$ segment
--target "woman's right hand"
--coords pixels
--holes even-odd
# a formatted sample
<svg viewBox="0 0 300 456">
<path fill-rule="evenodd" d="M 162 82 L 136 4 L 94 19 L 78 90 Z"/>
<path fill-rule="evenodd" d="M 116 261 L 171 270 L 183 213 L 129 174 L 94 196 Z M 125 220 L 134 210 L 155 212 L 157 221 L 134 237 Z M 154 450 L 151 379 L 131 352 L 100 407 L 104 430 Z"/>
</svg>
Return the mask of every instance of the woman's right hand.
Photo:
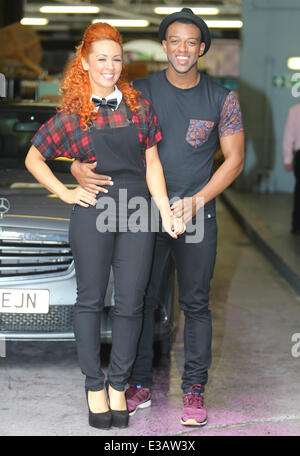
<svg viewBox="0 0 300 456">
<path fill-rule="evenodd" d="M 73 189 L 69 189 L 67 187 L 61 195 L 59 195 L 61 200 L 69 204 L 77 204 L 84 207 L 92 206 L 96 206 L 97 201 L 93 193 L 91 193 L 85 190 L 80 186 L 77 187 Z"/>
</svg>

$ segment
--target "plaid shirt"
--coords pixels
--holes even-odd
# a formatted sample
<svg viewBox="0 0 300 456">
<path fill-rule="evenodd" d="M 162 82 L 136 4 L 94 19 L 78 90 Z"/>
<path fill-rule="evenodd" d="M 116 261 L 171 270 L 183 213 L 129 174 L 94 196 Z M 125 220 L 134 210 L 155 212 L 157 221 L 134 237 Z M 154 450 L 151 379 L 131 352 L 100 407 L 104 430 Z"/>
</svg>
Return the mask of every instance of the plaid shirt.
<svg viewBox="0 0 300 456">
<path fill-rule="evenodd" d="M 36 147 L 47 160 L 53 160 L 58 157 L 74 158 L 84 162 L 93 162 L 96 160 L 94 150 L 94 146 L 92 136 L 92 127 L 99 129 L 124 127 L 129 125 L 126 108 L 124 100 L 123 99 L 117 110 L 113 111 L 109 108 L 105 106 L 98 109 L 97 116 L 92 125 L 87 131 L 83 131 L 81 127 L 81 123 L 78 115 L 65 111 L 60 111 L 41 126 L 35 135 L 31 140 L 32 144 Z M 142 107 L 136 113 L 132 113 L 132 120 L 137 130 L 140 143 L 141 155 L 142 161 L 145 161 L 145 150 L 151 147 L 160 141 L 162 137 L 156 116 L 147 100 L 140 98 L 137 103 Z"/>
</svg>

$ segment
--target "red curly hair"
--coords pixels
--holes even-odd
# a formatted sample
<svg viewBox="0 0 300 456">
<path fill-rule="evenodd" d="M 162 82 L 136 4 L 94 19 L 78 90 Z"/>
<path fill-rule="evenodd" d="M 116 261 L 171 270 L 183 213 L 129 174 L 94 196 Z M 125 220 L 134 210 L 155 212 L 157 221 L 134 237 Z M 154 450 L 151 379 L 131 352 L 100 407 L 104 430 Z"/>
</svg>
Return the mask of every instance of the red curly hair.
<svg viewBox="0 0 300 456">
<path fill-rule="evenodd" d="M 63 79 L 60 89 L 61 99 L 58 109 L 62 110 L 64 109 L 68 111 L 79 115 L 84 131 L 88 128 L 88 122 L 96 116 L 94 103 L 90 101 L 92 91 L 88 72 L 84 70 L 82 63 L 82 58 L 87 59 L 92 43 L 99 40 L 108 39 L 117 42 L 123 51 L 122 38 L 118 30 L 106 23 L 102 22 L 98 22 L 89 26 L 85 31 L 82 42 L 76 49 L 76 54 L 67 67 Z M 131 111 L 136 111 L 139 107 L 137 103 L 140 92 L 132 88 L 126 79 L 126 69 L 123 62 L 121 76 L 116 85 L 123 94 Z"/>
</svg>

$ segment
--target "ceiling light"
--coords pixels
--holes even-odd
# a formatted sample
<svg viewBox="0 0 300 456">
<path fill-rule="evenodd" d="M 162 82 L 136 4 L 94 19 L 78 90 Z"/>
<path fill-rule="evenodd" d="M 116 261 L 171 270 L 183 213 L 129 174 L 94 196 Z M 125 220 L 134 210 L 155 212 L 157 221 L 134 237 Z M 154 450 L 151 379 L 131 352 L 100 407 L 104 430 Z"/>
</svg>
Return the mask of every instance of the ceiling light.
<svg viewBox="0 0 300 456">
<path fill-rule="evenodd" d="M 100 12 L 100 8 L 99 7 L 91 6 L 43 6 L 39 9 L 41 13 L 52 13 L 56 14 L 60 13 L 71 14 L 96 14 Z"/>
<path fill-rule="evenodd" d="M 287 67 L 292 70 L 300 70 L 300 57 L 291 57 L 287 59 Z"/>
<path fill-rule="evenodd" d="M 49 23 L 48 19 L 44 18 L 28 18 L 24 17 L 26 18 L 21 19 L 20 23 L 23 25 L 39 25 L 41 26 L 46 25 Z"/>
<path fill-rule="evenodd" d="M 209 8 L 211 7 L 205 8 L 206 7 L 200 8 L 195 8 L 191 7 L 192 11 L 197 15 L 215 15 L 219 14 L 219 9 L 217 8 Z M 181 11 L 182 7 L 157 7 L 153 9 L 156 14 L 158 14 L 167 15 L 176 12 Z"/>
<path fill-rule="evenodd" d="M 103 22 L 110 24 L 111 26 L 118 27 L 146 27 L 149 25 L 149 21 L 145 20 L 138 20 L 120 19 L 96 19 L 92 21 L 92 23 Z"/>
<path fill-rule="evenodd" d="M 239 20 L 205 20 L 206 23 L 209 28 L 240 28 L 243 26 L 243 22 Z"/>
</svg>

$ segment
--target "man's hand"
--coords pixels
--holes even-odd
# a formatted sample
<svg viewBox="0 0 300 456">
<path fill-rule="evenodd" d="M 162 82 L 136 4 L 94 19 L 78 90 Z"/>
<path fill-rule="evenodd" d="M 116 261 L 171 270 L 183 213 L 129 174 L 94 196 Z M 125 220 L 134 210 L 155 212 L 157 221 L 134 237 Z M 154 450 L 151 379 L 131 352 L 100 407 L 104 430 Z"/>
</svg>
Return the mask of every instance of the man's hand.
<svg viewBox="0 0 300 456">
<path fill-rule="evenodd" d="M 185 224 L 186 224 L 195 216 L 197 211 L 202 207 L 204 203 L 203 198 L 194 196 L 192 197 L 186 197 L 177 201 L 171 205 L 171 209 L 174 216 L 179 218 L 180 217 L 184 218 L 183 219 Z"/>
<path fill-rule="evenodd" d="M 99 192 L 108 193 L 107 189 L 103 188 L 103 186 L 110 186 L 114 184 L 112 181 L 110 176 L 102 175 L 94 172 L 98 162 L 91 163 L 82 163 L 76 159 L 71 166 L 71 172 L 81 187 L 85 189 L 85 190 L 94 194 L 98 194 Z"/>
</svg>

